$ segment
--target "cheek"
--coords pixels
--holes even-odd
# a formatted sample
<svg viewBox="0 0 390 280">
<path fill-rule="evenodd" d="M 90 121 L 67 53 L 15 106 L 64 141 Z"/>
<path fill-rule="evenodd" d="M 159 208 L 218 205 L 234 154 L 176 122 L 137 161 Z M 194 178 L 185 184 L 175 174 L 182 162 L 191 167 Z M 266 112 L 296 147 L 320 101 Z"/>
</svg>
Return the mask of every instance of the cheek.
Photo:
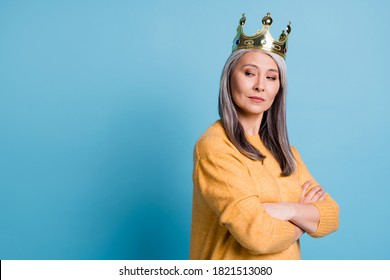
<svg viewBox="0 0 390 280">
<path fill-rule="evenodd" d="M 269 102 L 269 107 L 271 107 L 274 102 L 275 99 L 278 93 L 280 88 L 279 86 L 277 86 L 270 88 L 270 91 L 268 92 Z"/>
<path fill-rule="evenodd" d="M 242 84 L 237 77 L 233 76 L 232 77 L 230 81 L 230 87 L 233 101 L 234 101 L 236 104 L 238 100 L 239 102 L 240 96 L 241 96 L 243 92 L 243 88 Z"/>
<path fill-rule="evenodd" d="M 280 88 L 280 86 L 278 85 L 274 85 L 276 86 L 272 86 L 268 92 L 269 93 L 269 97 L 272 99 L 274 99 L 278 93 Z"/>
<path fill-rule="evenodd" d="M 241 96 L 238 91 L 234 90 L 233 89 L 231 93 L 232 95 L 232 100 L 235 105 L 240 106 L 241 102 L 239 101 L 241 100 L 240 97 Z"/>
<path fill-rule="evenodd" d="M 238 96 L 247 94 L 252 88 L 253 87 L 252 82 L 247 79 L 241 78 L 243 77 L 236 76 L 232 76 L 230 82 L 231 91 L 233 94 L 233 92 Z"/>
</svg>

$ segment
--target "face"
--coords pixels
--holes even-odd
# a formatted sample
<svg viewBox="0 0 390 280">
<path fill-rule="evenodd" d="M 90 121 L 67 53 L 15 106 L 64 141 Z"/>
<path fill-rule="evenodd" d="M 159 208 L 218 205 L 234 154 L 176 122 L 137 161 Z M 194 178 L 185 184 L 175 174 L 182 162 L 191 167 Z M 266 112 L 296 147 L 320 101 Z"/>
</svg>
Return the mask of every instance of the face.
<svg viewBox="0 0 390 280">
<path fill-rule="evenodd" d="M 238 109 L 239 118 L 248 117 L 258 117 L 262 118 L 263 113 L 270 108 L 280 88 L 280 80 L 278 68 L 276 62 L 271 57 L 264 53 L 255 51 L 251 51 L 242 56 L 233 70 L 230 79 L 230 83 L 232 98 Z"/>
</svg>

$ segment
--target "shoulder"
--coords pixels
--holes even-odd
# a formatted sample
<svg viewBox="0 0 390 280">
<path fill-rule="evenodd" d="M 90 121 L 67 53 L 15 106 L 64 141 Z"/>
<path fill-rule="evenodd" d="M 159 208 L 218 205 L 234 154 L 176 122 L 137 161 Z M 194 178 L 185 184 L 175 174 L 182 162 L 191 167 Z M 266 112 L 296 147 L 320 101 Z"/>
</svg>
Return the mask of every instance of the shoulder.
<svg viewBox="0 0 390 280">
<path fill-rule="evenodd" d="M 300 154 L 295 146 L 292 146 L 290 147 L 294 157 L 296 161 L 301 161 L 301 157 Z"/>
<path fill-rule="evenodd" d="M 294 157 L 299 156 L 298 150 L 297 150 L 295 146 L 290 146 L 292 152 L 294 156 Z"/>
<path fill-rule="evenodd" d="M 301 156 L 301 155 L 298 151 L 296 147 L 292 146 L 291 145 L 291 149 L 293 153 L 294 158 L 295 158 L 297 168 L 298 172 L 303 167 L 305 167 L 305 163 Z"/>
<path fill-rule="evenodd" d="M 194 154 L 197 158 L 201 158 L 227 152 L 238 151 L 234 145 L 230 141 L 222 124 L 220 120 L 219 120 L 214 123 L 200 136 L 195 145 Z"/>
<path fill-rule="evenodd" d="M 294 146 L 290 146 L 292 153 L 296 163 L 296 164 L 300 165 L 299 164 L 302 160 L 301 161 L 301 157 L 296 147 Z"/>
</svg>

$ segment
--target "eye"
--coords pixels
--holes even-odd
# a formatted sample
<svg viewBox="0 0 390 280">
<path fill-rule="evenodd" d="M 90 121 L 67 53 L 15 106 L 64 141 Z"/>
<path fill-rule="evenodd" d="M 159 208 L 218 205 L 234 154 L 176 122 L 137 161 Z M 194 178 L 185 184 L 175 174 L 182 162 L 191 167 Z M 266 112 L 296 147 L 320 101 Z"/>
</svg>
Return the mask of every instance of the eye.
<svg viewBox="0 0 390 280">
<path fill-rule="evenodd" d="M 277 78 L 276 76 L 267 76 L 267 79 L 270 80 L 274 81 L 278 79 Z"/>
<path fill-rule="evenodd" d="M 255 74 L 249 71 L 245 71 L 245 75 L 248 76 L 254 76 Z"/>
</svg>

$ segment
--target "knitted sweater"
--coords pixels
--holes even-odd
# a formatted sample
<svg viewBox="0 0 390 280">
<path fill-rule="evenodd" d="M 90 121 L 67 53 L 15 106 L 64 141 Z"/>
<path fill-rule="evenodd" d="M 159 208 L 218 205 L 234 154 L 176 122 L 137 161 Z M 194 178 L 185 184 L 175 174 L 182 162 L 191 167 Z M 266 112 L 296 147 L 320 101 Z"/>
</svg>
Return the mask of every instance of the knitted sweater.
<svg viewBox="0 0 390 280">
<path fill-rule="evenodd" d="M 297 162 L 297 169 L 292 175 L 285 177 L 280 176 L 281 170 L 278 163 L 262 142 L 259 136 L 247 137 L 249 142 L 266 156 L 264 162 L 252 160 L 240 153 L 233 144 L 229 141 L 221 122 L 217 121 L 201 136 L 195 146 L 194 152 L 193 191 L 193 206 L 190 251 L 190 259 L 300 259 L 300 250 L 299 241 L 294 241 L 295 232 L 294 227 L 289 221 L 284 221 L 271 217 L 265 210 L 261 203 L 284 202 L 299 202 L 301 191 L 301 186 L 309 179 L 313 181 L 313 186 L 318 184 L 311 175 L 294 147 L 292 149 Z M 323 201 L 312 203 L 319 209 L 320 219 L 317 231 L 309 235 L 315 237 L 322 237 L 334 231 L 338 228 L 339 213 L 338 204 L 327 194 Z"/>
</svg>

